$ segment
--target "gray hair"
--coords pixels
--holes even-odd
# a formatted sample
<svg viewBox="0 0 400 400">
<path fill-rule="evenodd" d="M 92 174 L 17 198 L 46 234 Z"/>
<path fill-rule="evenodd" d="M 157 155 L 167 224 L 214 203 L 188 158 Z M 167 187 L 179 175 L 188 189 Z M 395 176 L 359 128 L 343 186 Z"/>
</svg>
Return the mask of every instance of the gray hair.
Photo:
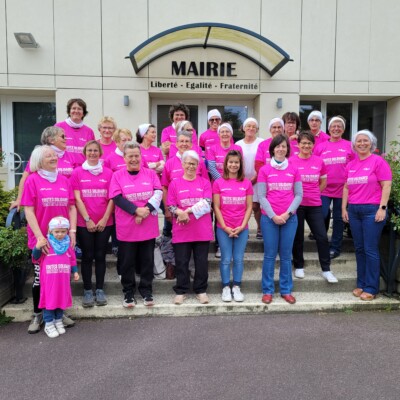
<svg viewBox="0 0 400 400">
<path fill-rule="evenodd" d="M 44 157 L 44 155 L 47 150 L 54 151 L 50 146 L 46 145 L 41 145 L 43 146 L 37 145 L 32 152 L 30 159 L 30 168 L 31 172 L 35 172 L 42 168 L 42 161 Z"/>
<path fill-rule="evenodd" d="M 188 131 L 183 130 L 178 133 L 177 134 L 177 142 L 180 136 L 183 136 L 190 139 L 191 142 L 193 142 L 192 135 L 192 133 Z"/>
<path fill-rule="evenodd" d="M 124 144 L 123 150 L 124 156 L 126 155 L 126 151 L 130 149 L 139 149 L 139 153 L 140 151 L 140 146 L 137 142 L 129 141 Z"/>
<path fill-rule="evenodd" d="M 41 136 L 41 141 L 42 145 L 51 145 L 57 137 L 58 135 L 63 134 L 65 133 L 63 129 L 59 127 L 55 126 L 51 126 L 44 129 Z"/>
<path fill-rule="evenodd" d="M 197 152 L 193 150 L 188 150 L 183 153 L 181 158 L 182 160 L 182 164 L 184 163 L 187 158 L 192 158 L 196 160 L 199 164 L 200 160 L 199 156 Z"/>
<path fill-rule="evenodd" d="M 377 139 L 371 131 L 367 130 L 362 130 L 360 131 L 359 131 L 353 136 L 352 141 L 352 146 L 354 150 L 355 148 L 355 143 L 358 136 L 359 135 L 364 135 L 368 137 L 371 143 L 371 153 L 374 152 L 377 147 Z"/>
</svg>

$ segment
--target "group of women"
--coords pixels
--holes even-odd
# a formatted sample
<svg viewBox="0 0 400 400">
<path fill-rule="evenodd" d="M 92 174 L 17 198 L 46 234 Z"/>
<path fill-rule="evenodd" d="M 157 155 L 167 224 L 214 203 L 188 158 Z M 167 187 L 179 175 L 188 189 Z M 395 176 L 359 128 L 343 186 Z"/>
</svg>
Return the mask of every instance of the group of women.
<svg viewBox="0 0 400 400">
<path fill-rule="evenodd" d="M 345 128 L 345 120 L 339 116 L 332 118 L 328 123 L 329 135 L 321 131 L 322 115 L 318 110 L 308 115 L 309 131 L 299 132 L 300 119 L 296 113 L 285 113 L 282 118 L 274 118 L 269 125 L 271 139 L 263 140 L 257 137 L 259 127 L 256 118 L 247 118 L 242 125 L 244 138 L 234 145 L 232 125 L 223 122 L 218 109 L 208 112 L 209 129 L 201 135 L 199 144 L 186 106 L 180 103 L 170 108 L 171 126 L 163 129 L 161 150 L 155 146 L 157 128 L 151 124 L 139 125 L 134 143 L 132 133 L 127 129 L 118 129 L 112 117 L 103 117 L 98 126 L 100 139 L 96 141 L 92 130 L 82 122 L 88 110 L 82 99 L 71 99 L 67 106 L 68 119 L 44 130 L 42 137 L 42 145 L 34 150 L 20 185 L 19 195 L 13 207 L 25 206 L 28 223 L 29 248 L 33 249 L 34 241 L 46 237 L 46 229 L 51 218 L 62 215 L 70 220 L 71 244 L 78 242 L 82 251 L 83 307 L 103 306 L 108 303 L 104 292 L 105 256 L 110 235 L 116 229 L 113 246 L 118 247 L 118 269 L 124 294 L 123 307 L 135 307 L 135 272 L 140 274 L 138 290 L 146 306 L 154 305 L 152 288 L 155 238 L 159 236 L 158 213 L 161 207 L 165 214 L 164 232 L 172 232 L 176 279 L 174 304 L 182 304 L 189 292 L 190 282 L 189 264 L 192 257 L 194 264 L 193 289 L 200 304 L 209 303 L 207 292 L 209 243 L 214 238 L 212 219 L 215 219 L 215 237 L 221 257 L 220 266 L 223 301 L 244 301 L 241 286 L 244 254 L 248 238 L 248 222 L 253 210 L 257 225 L 257 238 L 264 239 L 264 256 L 262 278 L 262 301 L 268 304 L 273 301 L 275 258 L 280 253 L 280 294 L 290 305 L 297 301 L 292 294 L 292 255 L 297 279 L 304 279 L 304 220 L 308 223 L 316 241 L 323 277 L 330 283 L 336 283 L 337 279 L 330 270 L 330 260 L 340 255 L 344 221 L 349 221 L 354 234 L 357 263 L 357 287 L 352 294 L 364 300 L 372 300 L 379 291 L 379 237 L 385 220 L 391 180 L 390 168 L 382 158 L 373 154 L 377 141 L 370 131 L 360 131 L 354 136 L 352 144 L 342 138 Z M 34 288 L 34 313 L 29 332 L 38 332 L 41 322 L 39 269 L 36 265 Z M 329 244 L 325 222 L 333 202 L 333 234 Z M 95 260 L 95 292 L 92 286 L 92 264 Z M 73 321 L 65 315 L 64 325 L 73 325 Z M 233 281 L 229 270 L 233 259 Z"/>
</svg>

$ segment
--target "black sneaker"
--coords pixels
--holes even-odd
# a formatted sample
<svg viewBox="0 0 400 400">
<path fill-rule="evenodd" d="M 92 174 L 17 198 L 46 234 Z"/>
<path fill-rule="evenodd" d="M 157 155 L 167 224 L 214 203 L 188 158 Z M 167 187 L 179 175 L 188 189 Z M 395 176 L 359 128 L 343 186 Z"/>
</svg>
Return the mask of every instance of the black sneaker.
<svg viewBox="0 0 400 400">
<path fill-rule="evenodd" d="M 123 307 L 128 308 L 134 308 L 137 303 L 132 293 L 133 292 L 127 292 L 123 301 Z"/>
<path fill-rule="evenodd" d="M 143 302 L 145 306 L 153 306 L 155 303 L 152 295 L 150 294 L 146 295 L 143 299 Z"/>
</svg>

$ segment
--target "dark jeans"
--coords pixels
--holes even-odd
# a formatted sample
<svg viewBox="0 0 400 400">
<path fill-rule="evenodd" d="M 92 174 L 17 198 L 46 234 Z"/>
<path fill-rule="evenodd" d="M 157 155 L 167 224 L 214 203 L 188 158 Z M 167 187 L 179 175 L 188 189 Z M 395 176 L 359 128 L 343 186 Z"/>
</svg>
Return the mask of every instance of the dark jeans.
<svg viewBox="0 0 400 400">
<path fill-rule="evenodd" d="M 121 285 L 122 283 L 124 293 L 130 292 L 135 293 L 136 284 L 135 279 L 135 271 L 137 266 L 140 266 L 140 281 L 138 286 L 138 290 L 142 297 L 145 297 L 152 294 L 152 289 L 154 261 L 154 257 L 155 239 L 149 239 L 149 240 L 137 242 L 131 242 L 119 241 L 119 253 L 121 273 Z"/>
<path fill-rule="evenodd" d="M 300 269 L 304 268 L 304 257 L 303 253 L 304 243 L 304 221 L 307 222 L 316 241 L 319 259 L 322 271 L 330 271 L 330 263 L 329 244 L 327 234 L 325 228 L 324 219 L 321 206 L 300 206 L 297 210 L 298 225 L 293 246 L 293 261 L 294 267 Z"/>
<path fill-rule="evenodd" d="M 193 291 L 197 294 L 206 292 L 208 285 L 208 261 L 209 241 L 200 241 L 196 242 L 191 242 L 177 243 L 173 244 L 175 255 L 175 264 L 176 284 L 173 288 L 176 294 L 184 294 L 189 291 L 190 281 L 189 263 L 192 251 L 193 253 L 195 268 L 195 272 L 193 284 Z"/>
<path fill-rule="evenodd" d="M 161 202 L 160 207 L 164 215 L 164 220 L 163 233 L 162 231 L 163 236 L 170 237 L 172 236 L 172 223 L 168 221 L 167 220 L 165 217 L 165 207 L 163 202 Z"/>
<path fill-rule="evenodd" d="M 333 223 L 332 230 L 332 234 L 331 238 L 330 249 L 336 253 L 340 254 L 342 245 L 344 224 L 342 217 L 342 210 L 341 212 L 342 204 L 342 198 L 334 198 L 325 196 L 321 196 L 322 204 L 322 209 L 324 217 L 329 220 L 330 208 L 330 204 L 333 203 L 332 214 Z"/>
<path fill-rule="evenodd" d="M 348 209 L 348 215 L 355 248 L 357 268 L 357 288 L 361 288 L 366 292 L 374 295 L 379 292 L 380 268 L 380 262 L 379 245 L 382 231 L 386 221 L 379 222 L 375 222 L 375 215 L 380 205 L 366 204 L 349 204 Z"/>
<path fill-rule="evenodd" d="M 77 227 L 77 236 L 80 242 L 82 252 L 81 269 L 82 278 L 84 285 L 84 290 L 92 290 L 92 269 L 93 259 L 95 263 L 96 289 L 103 289 L 106 269 L 106 254 L 108 242 L 113 228 L 112 226 L 106 226 L 103 232 L 90 232 L 84 227 Z"/>
<path fill-rule="evenodd" d="M 34 276 L 33 280 L 32 291 L 33 303 L 34 313 L 39 313 L 43 310 L 39 308 L 40 296 L 40 268 L 39 264 L 33 264 L 34 270 Z"/>
</svg>

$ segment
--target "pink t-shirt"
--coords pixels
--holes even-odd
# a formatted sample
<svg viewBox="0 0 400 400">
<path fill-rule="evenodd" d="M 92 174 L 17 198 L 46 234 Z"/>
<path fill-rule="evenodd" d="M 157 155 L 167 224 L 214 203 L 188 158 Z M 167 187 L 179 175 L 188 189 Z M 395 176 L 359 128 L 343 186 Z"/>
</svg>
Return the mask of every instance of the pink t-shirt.
<svg viewBox="0 0 400 400">
<path fill-rule="evenodd" d="M 48 255 L 42 254 L 38 261 L 40 268 L 40 298 L 39 307 L 49 310 L 53 310 L 57 308 L 64 310 L 72 306 L 72 299 L 70 277 L 72 267 L 77 265 L 74 249 L 70 248 L 64 254 L 58 255 L 56 254 L 51 246 Z"/>
<path fill-rule="evenodd" d="M 161 137 L 161 143 L 164 143 L 165 141 L 169 141 L 172 143 L 176 143 L 177 140 L 175 126 L 171 125 L 162 130 Z M 197 135 L 195 130 L 193 130 L 192 134 L 193 144 L 197 144 L 198 140 Z"/>
<path fill-rule="evenodd" d="M 195 180 L 191 181 L 186 180 L 182 177 L 172 181 L 168 189 L 168 193 L 167 206 L 176 206 L 181 209 L 185 210 L 205 198 L 212 199 L 211 185 L 208 179 L 197 176 Z M 179 225 L 176 222 L 176 218 L 173 218 L 172 243 L 178 243 L 186 242 L 209 241 L 213 239 L 213 229 L 210 214 L 205 214 L 197 220 L 193 214 L 189 214 L 190 220 L 187 224 Z"/>
<path fill-rule="evenodd" d="M 37 172 L 30 174 L 25 182 L 24 190 L 21 201 L 21 206 L 33 206 L 35 214 L 40 230 L 45 238 L 48 232 L 48 225 L 51 219 L 57 216 L 62 216 L 69 219 L 69 206 L 75 204 L 74 194 L 70 182 L 66 177 L 59 174 L 57 178 L 56 182 L 52 183 L 45 179 L 39 176 Z M 36 239 L 28 224 L 27 234 L 28 232 L 28 248 L 33 249 L 36 244 Z"/>
<path fill-rule="evenodd" d="M 103 166 L 103 172 L 98 175 L 94 175 L 81 167 L 78 167 L 73 173 L 70 181 L 72 186 L 73 190 L 78 190 L 80 192 L 80 196 L 86 208 L 88 214 L 96 225 L 104 215 L 108 206 L 109 198 L 108 192 L 113 172 L 109 169 Z M 86 223 L 78 210 L 77 226 L 82 227 L 86 227 Z M 107 226 L 113 225 L 113 218 L 111 215 L 107 222 Z"/>
<path fill-rule="evenodd" d="M 247 209 L 247 196 L 253 195 L 253 187 L 249 179 L 245 179 L 242 181 L 238 181 L 235 179 L 225 179 L 221 177 L 213 183 L 213 194 L 220 194 L 220 210 L 226 225 L 231 228 L 239 227 L 242 223 Z M 221 228 L 221 226 L 217 220 L 217 226 Z M 246 229 L 249 227 L 246 224 Z"/>
<path fill-rule="evenodd" d="M 300 175 L 296 167 L 289 162 L 288 167 L 284 170 L 279 170 L 272 167 L 269 162 L 260 169 L 257 182 L 264 182 L 267 186 L 267 199 L 276 215 L 280 215 L 287 211 L 294 198 L 294 183 L 302 181 Z M 262 213 L 266 215 L 265 211 L 261 209 Z"/>
<path fill-rule="evenodd" d="M 321 143 L 325 142 L 330 140 L 330 136 L 324 132 L 322 131 L 321 131 L 316 135 L 314 137 L 315 141 L 314 146 L 314 148 Z"/>
<path fill-rule="evenodd" d="M 172 143 L 170 146 L 170 150 L 167 157 L 169 159 L 175 157 L 178 152 L 178 148 L 177 150 L 176 144 Z M 198 153 L 199 156 L 202 157 L 202 149 L 197 145 L 198 144 L 193 142 L 191 150 L 193 150 Z"/>
<path fill-rule="evenodd" d="M 111 182 L 109 190 L 109 197 L 112 198 L 120 194 L 125 198 L 138 207 L 144 207 L 153 195 L 155 190 L 162 190 L 161 184 L 157 175 L 154 171 L 146 168 L 141 168 L 137 175 L 130 175 L 126 168 L 114 173 Z M 120 208 L 115 206 L 115 211 L 116 231 L 118 240 L 130 242 L 139 242 L 159 237 L 158 215 L 151 214 L 146 218 L 142 220 L 141 224 L 136 224 L 134 215 L 129 214 Z"/>
<path fill-rule="evenodd" d="M 55 124 L 55 126 L 61 127 L 64 130 L 66 138 L 67 151 L 72 154 L 74 160 L 76 165 L 78 166 L 82 165 L 85 160 L 85 157 L 82 152 L 84 147 L 87 142 L 91 140 L 95 140 L 95 136 L 92 129 L 85 125 L 80 128 L 72 128 L 64 121 Z"/>
<path fill-rule="evenodd" d="M 290 163 L 296 166 L 301 177 L 303 192 L 303 196 L 301 204 L 303 206 L 322 206 L 321 195 L 319 187 L 319 180 L 327 175 L 325 164 L 321 158 L 313 155 L 309 159 L 304 159 L 297 156 L 290 159 Z"/>
<path fill-rule="evenodd" d="M 300 152 L 297 140 L 291 140 L 289 141 L 290 145 L 290 158 L 298 156 L 298 155 Z"/>
<path fill-rule="evenodd" d="M 220 174 L 222 177 L 223 173 L 223 166 L 225 158 L 228 152 L 232 150 L 236 150 L 240 152 L 243 157 L 243 152 L 241 147 L 235 144 L 231 144 L 228 148 L 223 148 L 220 143 L 215 144 L 217 145 L 212 146 L 206 154 L 206 159 L 209 161 L 215 161 L 217 170 Z"/>
<path fill-rule="evenodd" d="M 259 144 L 256 154 L 255 159 L 255 161 L 260 161 L 264 163 L 264 165 L 270 163 L 271 159 L 269 151 L 269 148 L 272 141 L 272 138 L 268 138 Z"/>
<path fill-rule="evenodd" d="M 159 148 L 155 146 L 151 146 L 147 149 L 146 149 L 142 146 L 140 146 L 140 150 L 142 157 L 146 162 L 148 165 L 148 163 L 157 162 L 164 160 L 164 158 L 162 152 Z"/>
<path fill-rule="evenodd" d="M 96 141 L 98 141 L 102 148 L 103 152 L 102 156 L 100 158 L 104 160 L 111 154 L 114 152 L 117 147 L 115 142 L 113 141 L 111 141 L 111 143 L 106 145 L 106 144 L 101 143 L 99 138 L 99 140 Z"/>
<path fill-rule="evenodd" d="M 162 186 L 168 187 L 171 181 L 178 178 L 183 177 L 184 171 L 182 164 L 181 158 L 176 155 L 176 156 L 168 160 L 166 163 L 162 174 L 161 181 Z M 200 158 L 200 162 L 197 168 L 196 174 L 208 180 L 208 173 L 203 160 Z"/>
<path fill-rule="evenodd" d="M 114 172 L 115 172 L 122 169 L 126 169 L 126 163 L 123 156 L 122 156 L 118 154 L 114 150 L 104 161 L 104 166 L 110 169 Z"/>
<path fill-rule="evenodd" d="M 67 177 L 68 178 L 70 178 L 75 167 L 73 154 L 72 156 L 69 152 L 64 152 L 63 156 L 60 158 L 58 158 L 57 169 L 58 173 Z M 29 160 L 25 169 L 26 172 L 31 173 L 30 166 L 30 160 Z"/>
<path fill-rule="evenodd" d="M 313 154 L 322 158 L 326 167 L 328 177 L 327 186 L 321 194 L 321 195 L 334 198 L 342 198 L 343 192 L 343 187 L 347 177 L 346 166 L 349 162 L 355 158 L 355 153 L 353 152 L 351 142 L 344 139 L 342 139 L 336 142 L 326 141 L 314 148 Z"/>
<path fill-rule="evenodd" d="M 354 160 L 350 161 L 346 167 L 348 192 L 349 192 L 348 201 L 349 204 L 380 204 L 382 194 L 381 181 L 392 181 L 392 173 L 389 164 L 380 156 L 372 154 L 367 158 L 361 161 L 357 156 Z"/>
<path fill-rule="evenodd" d="M 220 142 L 220 139 L 217 131 L 214 131 L 210 129 L 208 129 L 201 134 L 199 140 L 199 144 L 201 148 L 204 148 L 206 153 L 208 152 L 210 148 Z M 231 139 L 231 144 L 235 144 L 232 136 Z"/>
</svg>

